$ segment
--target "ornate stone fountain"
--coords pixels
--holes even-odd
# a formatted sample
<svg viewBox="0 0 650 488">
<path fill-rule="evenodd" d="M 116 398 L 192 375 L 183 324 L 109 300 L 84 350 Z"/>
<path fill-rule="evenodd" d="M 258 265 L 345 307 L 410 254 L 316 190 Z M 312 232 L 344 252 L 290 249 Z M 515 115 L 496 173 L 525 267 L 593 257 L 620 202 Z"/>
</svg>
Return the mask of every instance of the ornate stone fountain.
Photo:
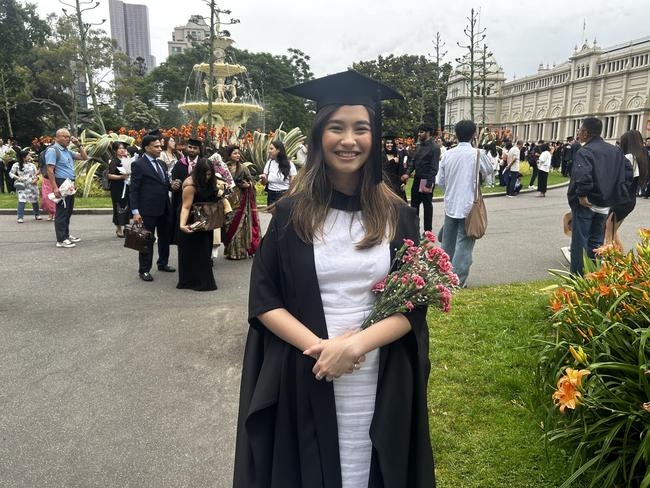
<svg viewBox="0 0 650 488">
<path fill-rule="evenodd" d="M 188 90 L 186 90 L 184 103 L 179 104 L 179 108 L 187 113 L 199 115 L 199 123 L 207 123 L 208 111 L 208 99 L 212 98 L 212 125 L 216 128 L 226 127 L 236 136 L 241 126 L 245 124 L 252 114 L 263 111 L 262 107 L 256 103 L 252 96 L 244 98 L 238 94 L 238 85 L 235 76 L 247 73 L 246 67 L 236 64 L 228 64 L 225 60 L 226 56 L 225 49 L 233 44 L 233 41 L 226 32 L 219 34 L 214 41 L 213 47 L 215 58 L 213 69 L 214 83 L 210 94 L 209 81 L 210 64 L 204 63 L 194 65 L 193 70 L 200 81 L 202 88 L 197 83 L 196 93 L 188 99 Z"/>
</svg>

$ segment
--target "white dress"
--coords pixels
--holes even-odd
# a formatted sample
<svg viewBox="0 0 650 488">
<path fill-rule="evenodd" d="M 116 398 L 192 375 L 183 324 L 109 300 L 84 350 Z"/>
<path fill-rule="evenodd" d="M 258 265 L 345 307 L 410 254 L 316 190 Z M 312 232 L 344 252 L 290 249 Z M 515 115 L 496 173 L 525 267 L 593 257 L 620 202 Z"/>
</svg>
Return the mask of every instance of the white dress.
<svg viewBox="0 0 650 488">
<path fill-rule="evenodd" d="M 324 225 L 322 235 L 314 240 L 315 265 L 329 338 L 333 338 L 359 327 L 372 308 L 375 298 L 371 291 L 373 285 L 384 278 L 390 270 L 390 249 L 388 241 L 369 249 L 357 250 L 354 245 L 361 240 L 365 234 L 361 220 L 361 213 L 330 209 Z M 336 409 L 342 480 L 342 488 L 368 488 L 372 448 L 369 431 L 374 412 L 379 362 L 379 350 L 374 350 L 366 355 L 366 360 L 360 369 L 351 374 L 346 374 L 333 381 Z"/>
</svg>

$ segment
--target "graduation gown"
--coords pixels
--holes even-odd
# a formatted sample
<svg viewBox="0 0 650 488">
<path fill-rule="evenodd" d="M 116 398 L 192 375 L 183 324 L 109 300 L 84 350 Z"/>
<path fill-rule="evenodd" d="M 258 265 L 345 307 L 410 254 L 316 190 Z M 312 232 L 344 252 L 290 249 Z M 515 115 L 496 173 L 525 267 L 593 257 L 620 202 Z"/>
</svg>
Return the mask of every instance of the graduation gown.
<svg viewBox="0 0 650 488">
<path fill-rule="evenodd" d="M 274 215 L 254 260 L 250 284 L 249 311 L 249 329 L 243 363 L 236 445 L 234 479 L 234 488 L 341 488 L 341 478 L 333 383 L 316 380 L 312 372 L 315 361 L 270 332 L 256 317 L 265 312 L 278 308 L 285 308 L 319 337 L 327 338 L 327 330 L 315 267 L 313 245 L 302 242 L 288 222 L 294 199 L 289 197 L 278 202 Z M 426 306 L 405 314 L 413 329 L 399 340 L 381 348 L 375 410 L 370 430 L 373 448 L 369 484 L 370 488 L 431 488 L 435 486 L 434 467 L 429 432 L 426 391 L 430 365 L 428 355 L 428 330 L 426 322 Z M 391 243 L 391 260 L 405 237 L 418 241 L 419 224 L 416 210 L 400 204 L 396 237 Z M 344 195 L 336 194 L 334 208 L 343 209 L 349 208 Z"/>
</svg>

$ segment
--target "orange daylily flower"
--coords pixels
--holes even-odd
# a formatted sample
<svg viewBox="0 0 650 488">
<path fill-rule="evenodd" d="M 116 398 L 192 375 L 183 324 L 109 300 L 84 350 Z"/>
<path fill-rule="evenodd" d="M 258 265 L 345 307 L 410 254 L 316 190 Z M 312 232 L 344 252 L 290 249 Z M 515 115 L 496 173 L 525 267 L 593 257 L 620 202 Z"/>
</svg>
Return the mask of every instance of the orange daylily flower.
<svg viewBox="0 0 650 488">
<path fill-rule="evenodd" d="M 574 410 L 579 403 L 579 398 L 582 397 L 582 393 L 576 389 L 581 387 L 582 377 L 590 374 L 590 370 L 574 370 L 571 368 L 567 368 L 566 374 L 559 379 L 557 385 L 557 391 L 553 393 L 552 398 L 556 406 L 559 406 L 560 412 L 564 413 L 565 409 L 569 408 Z"/>
</svg>

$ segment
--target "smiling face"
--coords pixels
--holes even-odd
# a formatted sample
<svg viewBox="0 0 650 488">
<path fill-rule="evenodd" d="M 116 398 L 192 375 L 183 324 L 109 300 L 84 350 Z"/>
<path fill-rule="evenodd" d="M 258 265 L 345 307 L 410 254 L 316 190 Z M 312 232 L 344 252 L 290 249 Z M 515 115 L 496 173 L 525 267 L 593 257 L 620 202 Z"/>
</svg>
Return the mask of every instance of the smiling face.
<svg viewBox="0 0 650 488">
<path fill-rule="evenodd" d="M 125 146 L 123 144 L 119 146 L 116 152 L 116 156 L 120 159 L 122 159 L 128 157 L 128 152 Z"/>
<path fill-rule="evenodd" d="M 328 169 L 337 176 L 351 175 L 359 171 L 370 157 L 372 143 L 372 130 L 368 110 L 363 105 L 345 105 L 335 111 L 325 125 L 322 137 L 322 145 L 324 158 Z"/>
</svg>

